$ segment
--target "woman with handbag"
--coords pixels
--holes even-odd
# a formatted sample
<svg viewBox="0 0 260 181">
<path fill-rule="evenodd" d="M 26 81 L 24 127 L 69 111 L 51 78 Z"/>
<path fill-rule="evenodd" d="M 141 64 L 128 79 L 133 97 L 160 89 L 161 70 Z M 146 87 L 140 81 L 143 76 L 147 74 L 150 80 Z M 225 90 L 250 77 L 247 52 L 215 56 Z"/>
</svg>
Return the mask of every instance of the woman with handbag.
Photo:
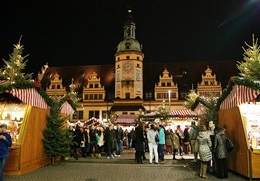
<svg viewBox="0 0 260 181">
<path fill-rule="evenodd" d="M 216 136 L 215 137 L 214 149 L 213 150 L 216 156 L 217 162 L 217 169 L 218 175 L 217 177 L 222 179 L 224 178 L 228 178 L 228 165 L 227 161 L 228 155 L 227 142 L 229 142 L 231 146 L 234 146 L 230 139 L 228 137 L 226 133 L 225 132 L 225 128 L 220 128 L 217 132 Z"/>
</svg>

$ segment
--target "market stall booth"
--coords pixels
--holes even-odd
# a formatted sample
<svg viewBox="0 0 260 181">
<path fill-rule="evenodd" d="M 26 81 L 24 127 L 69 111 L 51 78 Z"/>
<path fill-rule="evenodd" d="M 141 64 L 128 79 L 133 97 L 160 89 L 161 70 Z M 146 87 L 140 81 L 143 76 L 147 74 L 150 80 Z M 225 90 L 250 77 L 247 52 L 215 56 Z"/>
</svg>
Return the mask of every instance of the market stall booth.
<svg viewBox="0 0 260 181">
<path fill-rule="evenodd" d="M 42 132 L 46 125 L 46 116 L 49 112 L 49 108 L 43 97 L 39 94 L 35 88 L 29 88 L 27 89 L 13 89 L 9 92 L 0 94 L 2 100 L 0 104 L 1 116 L 0 122 L 7 124 L 13 143 L 12 147 L 9 150 L 9 155 L 5 169 L 4 174 L 9 175 L 18 175 L 26 173 L 46 165 L 50 163 L 50 159 L 44 155 L 44 148 L 42 140 L 43 136 Z"/>
<path fill-rule="evenodd" d="M 166 129 L 170 128 L 169 127 L 173 130 L 175 130 L 177 127 L 179 125 L 183 131 L 187 126 L 190 126 L 193 121 L 197 122 L 198 120 L 198 114 L 193 111 L 189 109 L 180 109 L 178 110 L 173 110 L 169 111 L 169 114 L 167 111 L 167 114 L 160 114 L 157 112 L 153 112 L 146 114 L 141 117 L 143 122 L 154 122 L 160 124 L 164 124 Z"/>
<path fill-rule="evenodd" d="M 233 142 L 235 146 L 234 150 L 229 154 L 228 163 L 228 168 L 233 171 L 250 178 L 260 178 L 260 168 L 259 170 L 260 161 L 260 104 L 255 102 L 255 99 L 259 93 L 255 90 L 243 85 L 234 85 L 228 96 L 224 99 L 220 105 L 220 109 L 218 113 L 219 117 L 219 122 L 220 126 L 225 125 L 227 133 L 229 137 Z"/>
</svg>

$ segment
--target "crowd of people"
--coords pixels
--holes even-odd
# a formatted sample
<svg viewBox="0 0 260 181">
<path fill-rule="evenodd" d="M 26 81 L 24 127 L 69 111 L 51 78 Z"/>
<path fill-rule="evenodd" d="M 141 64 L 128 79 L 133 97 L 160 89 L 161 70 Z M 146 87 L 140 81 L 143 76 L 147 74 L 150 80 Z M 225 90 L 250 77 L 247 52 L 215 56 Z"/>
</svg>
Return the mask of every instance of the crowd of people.
<svg viewBox="0 0 260 181">
<path fill-rule="evenodd" d="M 142 164 L 146 158 L 144 153 L 149 153 L 149 164 L 156 163 L 154 164 L 163 163 L 165 154 L 173 154 L 173 160 L 175 160 L 177 155 L 190 154 L 194 154 L 194 160 L 191 162 L 200 163 L 200 171 L 199 176 L 203 178 L 207 178 L 207 172 L 208 168 L 211 173 L 215 173 L 219 179 L 228 178 L 228 173 L 227 160 L 229 152 L 226 145 L 227 141 L 233 148 L 234 145 L 225 132 L 225 128 L 220 128 L 216 127 L 213 121 L 209 121 L 208 126 L 202 125 L 197 125 L 193 121 L 190 126 L 186 126 L 183 130 L 179 124 L 174 131 L 171 127 L 166 127 L 162 124 L 155 124 L 157 123 L 147 124 L 139 121 L 131 130 L 125 129 L 119 124 L 109 124 L 105 126 L 101 124 L 92 124 L 88 126 L 77 124 L 75 127 L 69 126 L 72 138 L 71 155 L 69 155 L 77 160 L 79 156 L 84 157 L 89 156 L 93 158 L 100 158 L 102 153 L 106 153 L 107 159 L 110 159 L 116 157 L 120 157 L 124 150 L 124 148 L 135 149 L 135 160 L 137 164 Z M 12 144 L 11 136 L 6 132 L 7 126 L 1 123 L 0 128 L 0 181 L 3 176 L 3 172 L 8 155 L 8 149 Z"/>
<path fill-rule="evenodd" d="M 194 122 L 182 129 L 179 124 L 174 131 L 171 127 L 166 127 L 162 124 L 148 124 L 140 122 L 135 125 L 131 130 L 125 129 L 119 124 L 115 125 L 111 124 L 104 126 L 100 124 L 87 126 L 83 127 L 78 125 L 74 128 L 70 127 L 73 134 L 73 145 L 71 149 L 71 157 L 78 159 L 79 154 L 80 156 L 85 157 L 89 156 L 93 158 L 100 158 L 102 152 L 106 154 L 107 160 L 116 157 L 120 157 L 124 150 L 124 148 L 135 149 L 135 160 L 137 164 L 142 164 L 146 158 L 144 153 L 149 153 L 149 164 L 156 163 L 154 164 L 163 163 L 165 154 L 169 155 L 173 155 L 173 160 L 176 160 L 176 155 L 182 156 L 184 154 L 193 154 L 195 159 L 191 162 L 200 163 L 200 171 L 199 176 L 203 178 L 207 178 L 206 174 L 209 167 L 210 173 L 215 173 L 220 178 L 228 178 L 228 173 L 227 162 L 228 152 L 226 148 L 226 141 L 229 140 L 224 128 L 217 128 L 211 120 L 206 128 L 205 124 L 199 126 Z"/>
</svg>

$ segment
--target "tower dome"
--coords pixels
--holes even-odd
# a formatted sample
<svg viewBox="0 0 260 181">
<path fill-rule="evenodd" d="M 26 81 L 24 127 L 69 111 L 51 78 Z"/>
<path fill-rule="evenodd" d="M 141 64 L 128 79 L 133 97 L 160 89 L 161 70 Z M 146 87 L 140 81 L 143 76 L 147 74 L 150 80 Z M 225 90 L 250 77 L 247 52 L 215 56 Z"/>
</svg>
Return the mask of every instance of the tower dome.
<svg viewBox="0 0 260 181">
<path fill-rule="evenodd" d="M 117 54 L 118 52 L 129 51 L 135 51 L 142 52 L 141 49 L 142 49 L 140 44 L 135 38 L 135 32 L 136 26 L 134 22 L 131 14 L 131 10 L 128 10 L 128 14 L 127 19 L 124 25 L 124 40 L 119 43 L 117 47 Z"/>
</svg>

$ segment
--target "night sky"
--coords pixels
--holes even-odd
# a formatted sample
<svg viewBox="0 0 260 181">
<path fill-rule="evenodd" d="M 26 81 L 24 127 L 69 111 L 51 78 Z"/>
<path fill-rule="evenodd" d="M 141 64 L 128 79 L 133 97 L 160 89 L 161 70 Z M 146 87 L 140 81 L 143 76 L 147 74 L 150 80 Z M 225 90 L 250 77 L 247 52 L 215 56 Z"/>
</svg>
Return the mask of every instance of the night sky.
<svg viewBox="0 0 260 181">
<path fill-rule="evenodd" d="M 136 24 L 136 39 L 142 44 L 145 57 L 144 63 L 192 61 L 243 60 L 243 51 L 242 46 L 246 47 L 245 42 L 252 44 L 252 34 L 255 34 L 255 38 L 260 38 L 260 0 L 139 0 L 112 0 L 108 1 L 104 0 L 72 0 L 68 1 L 52 0 L 34 0 L 29 1 L 15 0 L 0 0 L 0 48 L 1 68 L 3 65 L 2 58 L 8 61 L 9 55 L 13 49 L 13 44 L 17 43 L 22 34 L 22 39 L 21 43 L 25 49 L 23 56 L 29 54 L 28 61 L 26 68 L 26 72 L 34 72 L 34 76 L 47 61 L 50 66 L 70 66 L 85 65 L 114 64 L 115 61 L 114 56 L 118 43 L 123 40 L 123 25 L 126 18 L 128 8 L 131 8 L 133 17 Z"/>
</svg>

